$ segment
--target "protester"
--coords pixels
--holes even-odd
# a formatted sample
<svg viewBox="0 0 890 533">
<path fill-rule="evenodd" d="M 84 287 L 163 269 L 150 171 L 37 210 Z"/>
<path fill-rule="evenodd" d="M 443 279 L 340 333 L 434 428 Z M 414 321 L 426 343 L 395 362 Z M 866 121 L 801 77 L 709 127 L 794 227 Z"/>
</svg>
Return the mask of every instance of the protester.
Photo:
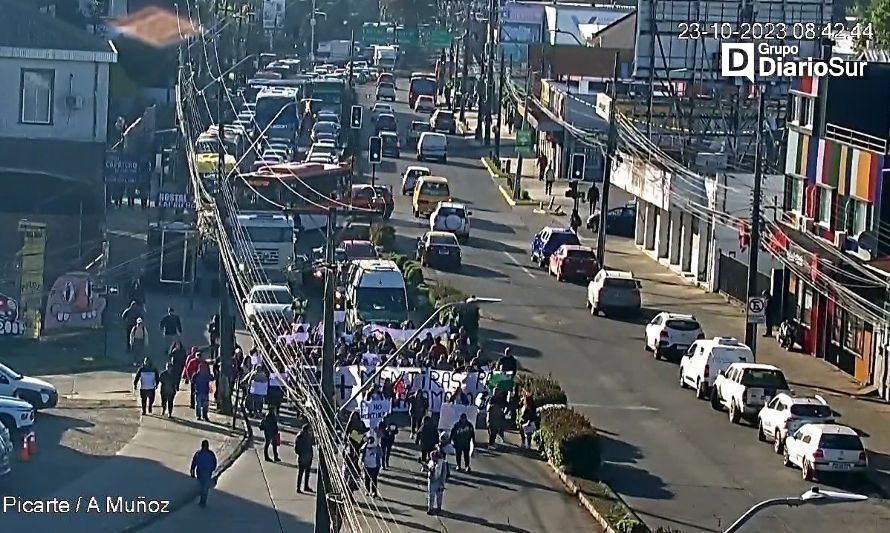
<svg viewBox="0 0 890 533">
<path fill-rule="evenodd" d="M 422 422 L 429 408 L 429 401 L 426 391 L 419 390 L 410 394 L 408 399 L 409 405 L 409 413 L 411 421 L 411 438 L 414 438 L 419 430 Z"/>
<path fill-rule="evenodd" d="M 278 422 L 278 418 L 274 409 L 270 407 L 264 418 L 261 421 L 259 427 L 263 432 L 265 441 L 264 448 L 264 457 L 267 462 L 280 462 L 278 451 L 278 447 L 280 444 L 280 434 Z M 272 459 L 269 455 L 269 449 L 271 446 L 273 453 Z"/>
<path fill-rule="evenodd" d="M 381 463 L 384 470 L 388 469 L 390 465 L 390 458 L 398 430 L 397 426 L 388 422 L 384 419 L 378 424 L 377 431 L 377 437 L 381 447 L 382 457 Z"/>
<path fill-rule="evenodd" d="M 587 199 L 589 206 L 589 216 L 593 215 L 597 205 L 599 201 L 600 194 L 598 188 L 593 183 L 587 192 Z"/>
<path fill-rule="evenodd" d="M 556 172 L 553 163 L 552 163 L 547 166 L 545 173 L 545 195 L 553 195 L 553 187 L 556 177 Z"/>
<path fill-rule="evenodd" d="M 488 445 L 496 449 L 498 436 L 503 441 L 503 434 L 505 423 L 505 400 L 501 394 L 493 394 L 487 405 L 487 421 L 489 436 Z"/>
<path fill-rule="evenodd" d="M 190 352 L 186 359 L 182 375 L 183 380 L 190 385 L 190 396 L 189 405 L 190 409 L 195 409 L 195 390 L 193 378 L 198 373 L 202 359 L 199 351 L 193 346 Z"/>
<path fill-rule="evenodd" d="M 450 397 L 447 403 L 458 405 L 467 406 L 472 405 L 469 396 L 465 393 L 460 385 L 458 385 L 453 392 Z"/>
<path fill-rule="evenodd" d="M 205 361 L 201 361 L 198 372 L 192 377 L 192 384 L 194 392 L 194 406 L 197 420 L 209 421 L 208 414 L 211 383 L 213 380 L 209 364 Z"/>
<path fill-rule="evenodd" d="M 262 412 L 269 386 L 269 379 L 263 365 L 259 364 L 245 377 L 245 381 L 249 384 L 249 395 L 248 412 L 253 416 L 257 416 Z"/>
<path fill-rule="evenodd" d="M 425 469 L 427 473 L 427 486 L 428 506 L 427 515 L 439 514 L 442 508 L 444 492 L 449 475 L 449 468 L 447 462 L 441 452 L 437 450 L 432 450 L 429 461 L 425 463 Z"/>
<path fill-rule="evenodd" d="M 521 447 L 532 447 L 532 437 L 536 430 L 539 422 L 539 417 L 536 406 L 534 404 L 531 396 L 524 396 L 520 418 L 521 424 L 520 429 L 521 443 Z"/>
<path fill-rule="evenodd" d="M 475 444 L 475 429 L 472 423 L 469 422 L 466 413 L 461 413 L 459 420 L 453 426 L 450 433 L 450 441 L 453 445 L 455 450 L 457 468 L 458 472 L 462 470 L 462 463 L 466 465 L 467 472 L 471 472 L 470 461 L 470 450 Z"/>
<path fill-rule="evenodd" d="M 504 349 L 504 354 L 498 361 L 498 370 L 505 372 L 516 372 L 518 367 L 517 361 L 510 351 L 512 350 L 508 347 Z"/>
<path fill-rule="evenodd" d="M 276 414 L 279 414 L 281 405 L 284 399 L 284 388 L 285 384 L 282 375 L 278 373 L 271 373 L 269 376 L 269 382 L 268 391 L 266 397 L 266 402 L 269 408 L 275 411 Z"/>
<path fill-rule="evenodd" d="M 199 506 L 206 507 L 207 503 L 208 494 L 212 484 L 212 476 L 217 467 L 217 459 L 215 454 L 210 450 L 208 440 L 202 440 L 200 449 L 194 455 L 191 463 L 190 472 L 190 477 L 198 479 L 199 489 Z"/>
<path fill-rule="evenodd" d="M 439 437 L 436 425 L 430 416 L 424 416 L 419 430 L 414 441 L 420 446 L 420 455 L 419 459 L 422 464 L 429 460 L 429 455 L 436 447 L 439 441 Z"/>
<path fill-rule="evenodd" d="M 141 367 L 137 370 L 134 380 L 134 391 L 138 386 L 141 401 L 142 415 L 151 414 L 155 398 L 155 392 L 158 385 L 158 372 L 149 358 L 145 358 Z"/>
<path fill-rule="evenodd" d="M 219 345 L 220 333 L 221 330 L 220 325 L 220 318 L 218 314 L 212 316 L 207 328 L 210 343 L 211 347 L 215 347 Z"/>
<path fill-rule="evenodd" d="M 126 329 L 126 341 L 125 343 L 128 353 L 131 349 L 131 333 L 138 320 L 143 318 L 145 314 L 145 310 L 142 304 L 133 299 L 128 307 L 121 313 L 121 317 L 124 321 Z"/>
<path fill-rule="evenodd" d="M 172 362 L 172 369 L 176 376 L 176 390 L 179 389 L 180 384 L 187 357 L 187 354 L 181 341 L 177 339 L 171 345 L 168 352 L 168 359 L 171 364 Z"/>
<path fill-rule="evenodd" d="M 132 282 L 129 287 L 128 292 L 128 297 L 130 301 L 135 303 L 144 308 L 145 303 L 146 301 L 144 289 L 139 278 L 137 276 Z"/>
<path fill-rule="evenodd" d="M 171 307 L 167 309 L 167 314 L 161 319 L 160 324 L 161 333 L 166 340 L 168 345 L 170 345 L 182 335 L 182 327 L 180 317 L 174 313 L 174 309 Z"/>
<path fill-rule="evenodd" d="M 382 452 L 378 441 L 376 437 L 372 435 L 367 438 L 366 442 L 362 445 L 361 452 L 362 461 L 365 471 L 365 488 L 369 496 L 375 497 L 379 497 L 378 488 L 378 478 L 382 461 Z"/>
<path fill-rule="evenodd" d="M 138 365 L 138 361 L 144 357 L 146 348 L 148 343 L 148 338 L 147 331 L 144 325 L 143 318 L 139 317 L 130 331 L 129 340 L 130 349 L 133 355 L 134 365 Z"/>
<path fill-rule="evenodd" d="M 298 493 L 303 491 L 308 492 L 312 492 L 309 486 L 309 477 L 313 460 L 313 454 L 314 438 L 311 427 L 307 422 L 303 426 L 294 443 L 298 470 L 296 482 L 296 489 Z"/>
<path fill-rule="evenodd" d="M 165 370 L 161 372 L 159 376 L 160 388 L 160 393 L 162 405 L 162 415 L 166 414 L 169 418 L 173 418 L 173 412 L 175 395 L 178 390 L 179 380 L 180 374 L 175 370 L 173 361 L 167 361 Z"/>
</svg>

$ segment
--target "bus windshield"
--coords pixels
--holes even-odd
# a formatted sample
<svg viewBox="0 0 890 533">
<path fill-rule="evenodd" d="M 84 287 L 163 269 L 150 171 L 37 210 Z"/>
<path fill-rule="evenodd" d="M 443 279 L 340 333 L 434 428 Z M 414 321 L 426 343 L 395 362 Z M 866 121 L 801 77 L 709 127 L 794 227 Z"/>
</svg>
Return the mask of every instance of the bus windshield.
<svg viewBox="0 0 890 533">
<path fill-rule="evenodd" d="M 274 120 L 275 124 L 295 124 L 298 116 L 298 108 L 296 98 L 282 95 L 261 95 L 257 97 L 255 112 L 255 118 L 260 128 L 264 129 Z"/>
<path fill-rule="evenodd" d="M 412 78 L 410 82 L 409 91 L 414 96 L 424 95 L 435 96 L 437 88 L 437 83 L 435 79 L 426 77 L 418 77 L 416 78 Z"/>
</svg>

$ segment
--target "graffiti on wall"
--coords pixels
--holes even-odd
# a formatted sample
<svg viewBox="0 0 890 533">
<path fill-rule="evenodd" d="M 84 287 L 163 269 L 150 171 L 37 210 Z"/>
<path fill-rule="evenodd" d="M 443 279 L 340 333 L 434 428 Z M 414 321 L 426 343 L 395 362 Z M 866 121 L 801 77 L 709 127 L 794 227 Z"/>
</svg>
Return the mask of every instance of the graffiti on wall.
<svg viewBox="0 0 890 533">
<path fill-rule="evenodd" d="M 19 308 L 18 303 L 15 299 L 0 293 L 0 337 L 4 337 L 19 336 L 23 334 L 24 330 L 24 325 L 19 318 Z"/>
<path fill-rule="evenodd" d="M 66 273 L 58 277 L 53 284 L 47 297 L 46 310 L 44 317 L 44 328 L 48 330 L 94 328 L 102 327 L 102 316 L 107 304 L 106 300 L 103 296 L 96 293 L 94 281 L 89 273 L 80 271 Z"/>
</svg>

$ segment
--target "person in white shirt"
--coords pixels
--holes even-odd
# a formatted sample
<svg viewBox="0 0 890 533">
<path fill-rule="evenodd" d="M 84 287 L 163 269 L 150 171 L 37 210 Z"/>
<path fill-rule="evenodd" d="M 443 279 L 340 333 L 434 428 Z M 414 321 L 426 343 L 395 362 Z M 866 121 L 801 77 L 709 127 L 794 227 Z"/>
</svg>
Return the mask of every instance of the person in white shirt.
<svg viewBox="0 0 890 533">
<path fill-rule="evenodd" d="M 443 454 L 438 449 L 431 453 L 429 462 L 424 466 L 427 473 L 428 489 L 428 507 L 427 514 L 432 515 L 441 513 L 445 488 L 449 475 L 449 466 Z"/>
<path fill-rule="evenodd" d="M 378 442 L 375 436 L 369 436 L 361 449 L 361 455 L 365 472 L 365 477 L 364 481 L 366 490 L 370 496 L 379 497 L 378 488 L 378 477 L 381 465 L 382 457 L 382 451 Z"/>
<path fill-rule="evenodd" d="M 152 412 L 156 389 L 159 383 L 158 372 L 149 358 L 145 358 L 142 365 L 137 371 L 134 380 L 134 390 L 138 388 L 141 400 L 142 414 L 145 415 Z"/>
</svg>

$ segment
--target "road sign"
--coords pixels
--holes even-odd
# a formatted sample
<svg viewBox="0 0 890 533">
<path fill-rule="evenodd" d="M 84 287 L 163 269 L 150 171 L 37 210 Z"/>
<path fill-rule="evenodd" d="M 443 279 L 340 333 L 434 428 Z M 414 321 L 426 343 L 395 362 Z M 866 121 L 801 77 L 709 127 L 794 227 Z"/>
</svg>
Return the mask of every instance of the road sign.
<svg viewBox="0 0 890 533">
<path fill-rule="evenodd" d="M 452 42 L 452 36 L 450 32 L 443 30 L 429 30 L 422 36 L 422 40 L 425 46 L 434 49 L 440 49 L 449 48 Z"/>
<path fill-rule="evenodd" d="M 595 106 L 595 111 L 598 116 L 608 121 L 610 118 L 612 101 L 611 97 L 604 93 L 598 93 Z"/>
<path fill-rule="evenodd" d="M 529 129 L 523 129 L 516 132 L 516 139 L 515 141 L 516 151 L 525 155 L 533 151 L 533 132 Z"/>
<path fill-rule="evenodd" d="M 763 297 L 749 297 L 747 304 L 747 322 L 751 324 L 766 324 L 766 316 L 767 298 Z"/>
</svg>

